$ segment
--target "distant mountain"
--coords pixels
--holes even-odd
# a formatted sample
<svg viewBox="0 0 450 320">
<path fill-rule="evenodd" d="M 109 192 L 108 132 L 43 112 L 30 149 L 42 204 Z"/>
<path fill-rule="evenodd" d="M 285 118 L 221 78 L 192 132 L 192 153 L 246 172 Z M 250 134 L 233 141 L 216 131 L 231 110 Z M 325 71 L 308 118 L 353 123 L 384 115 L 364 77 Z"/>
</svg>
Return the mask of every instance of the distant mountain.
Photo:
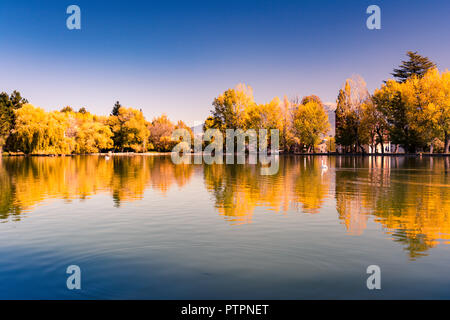
<svg viewBox="0 0 450 320">
<path fill-rule="evenodd" d="M 203 123 L 199 124 L 195 126 L 190 127 L 194 134 L 195 135 L 203 134 Z"/>
</svg>

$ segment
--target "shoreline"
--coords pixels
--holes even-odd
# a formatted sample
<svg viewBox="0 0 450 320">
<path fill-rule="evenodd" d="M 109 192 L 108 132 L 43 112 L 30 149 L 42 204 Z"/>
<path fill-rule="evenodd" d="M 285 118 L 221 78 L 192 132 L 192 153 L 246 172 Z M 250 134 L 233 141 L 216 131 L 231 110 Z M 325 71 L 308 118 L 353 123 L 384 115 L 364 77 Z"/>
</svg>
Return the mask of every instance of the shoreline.
<svg viewBox="0 0 450 320">
<path fill-rule="evenodd" d="M 434 154 L 426 153 L 369 153 L 362 154 L 358 153 L 280 153 L 277 155 L 286 156 L 324 156 L 347 157 L 420 157 L 450 157 L 450 153 L 432 153 Z M 62 157 L 85 156 L 110 156 L 108 157 L 119 156 L 121 157 L 126 156 L 164 156 L 169 155 L 173 152 L 147 152 L 143 153 L 125 152 L 120 153 L 100 153 L 78 154 L 59 154 L 61 155 L 45 154 L 0 154 L 0 159 L 3 155 L 3 157 Z M 189 153 L 190 156 L 198 155 L 198 153 Z M 222 156 L 226 156 L 225 152 Z M 256 153 L 253 155 L 257 155 Z"/>
</svg>

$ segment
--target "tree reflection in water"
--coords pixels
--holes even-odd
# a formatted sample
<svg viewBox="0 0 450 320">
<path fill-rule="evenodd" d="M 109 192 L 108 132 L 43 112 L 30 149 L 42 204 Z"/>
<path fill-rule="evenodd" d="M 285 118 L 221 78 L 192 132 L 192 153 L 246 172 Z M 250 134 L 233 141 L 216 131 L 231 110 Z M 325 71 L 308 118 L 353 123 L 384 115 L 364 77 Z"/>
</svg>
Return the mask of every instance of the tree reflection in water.
<svg viewBox="0 0 450 320">
<path fill-rule="evenodd" d="M 216 210 L 232 225 L 254 222 L 253 214 L 257 208 L 282 214 L 295 213 L 319 214 L 323 210 L 325 203 L 335 206 L 338 218 L 350 234 L 359 235 L 363 233 L 370 219 L 381 225 L 394 241 L 401 243 L 412 259 L 425 255 L 429 249 L 441 243 L 450 243 L 450 171 L 449 158 L 359 157 L 330 157 L 327 162 L 330 169 L 325 172 L 321 171 L 321 157 L 281 156 L 278 174 L 271 176 L 261 176 L 259 165 L 205 165 L 173 164 L 169 156 L 114 156 L 108 162 L 104 157 L 87 156 L 45 158 L 41 157 L 5 157 L 0 160 L 0 222 L 20 221 L 23 212 L 30 212 L 37 205 L 51 199 L 63 199 L 69 203 L 75 199 L 86 199 L 97 194 L 110 194 L 115 206 L 119 207 L 128 202 L 143 199 L 145 190 L 152 189 L 163 198 L 172 187 L 177 186 L 180 192 L 189 187 L 190 180 L 195 175 L 203 176 L 204 186 L 211 195 Z"/>
</svg>

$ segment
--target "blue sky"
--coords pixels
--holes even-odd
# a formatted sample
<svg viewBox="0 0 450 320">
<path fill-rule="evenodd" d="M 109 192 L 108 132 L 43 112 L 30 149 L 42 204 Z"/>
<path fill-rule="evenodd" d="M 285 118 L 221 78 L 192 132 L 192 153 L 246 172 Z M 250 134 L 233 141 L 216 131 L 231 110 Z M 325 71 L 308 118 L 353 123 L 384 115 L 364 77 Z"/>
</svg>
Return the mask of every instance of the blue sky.
<svg viewBox="0 0 450 320">
<path fill-rule="evenodd" d="M 414 50 L 433 59 L 442 71 L 450 67 L 450 0 L 414 0 L 378 1 L 374 0 L 238 1 L 112 1 L 78 0 L 42 1 L 2 0 L 0 4 L 0 91 L 18 90 L 35 105 L 50 110 L 69 105 L 75 108 L 85 106 L 94 113 L 109 114 L 116 99 L 126 106 L 142 108 L 148 120 L 164 112 L 174 121 L 181 119 L 192 125 L 194 121 L 203 121 L 209 114 L 214 97 L 241 82 L 251 85 L 257 102 L 266 102 L 275 97 L 316 94 L 326 101 L 335 101 L 338 91 L 345 79 L 355 74 L 362 75 L 371 91 L 380 85 L 405 56 L 406 50 Z M 382 30 L 368 30 L 366 26 L 366 7 L 374 3 L 381 7 Z M 66 25 L 66 7 L 76 3 L 81 9 L 82 30 L 67 30 Z"/>
</svg>

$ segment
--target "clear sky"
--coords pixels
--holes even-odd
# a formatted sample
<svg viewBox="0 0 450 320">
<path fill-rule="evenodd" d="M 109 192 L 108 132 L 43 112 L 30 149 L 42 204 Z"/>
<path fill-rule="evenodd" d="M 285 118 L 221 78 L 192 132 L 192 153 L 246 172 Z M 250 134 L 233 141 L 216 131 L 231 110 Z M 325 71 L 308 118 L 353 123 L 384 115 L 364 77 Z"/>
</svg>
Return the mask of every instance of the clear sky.
<svg viewBox="0 0 450 320">
<path fill-rule="evenodd" d="M 257 102 L 263 103 L 275 97 L 316 94 L 324 101 L 335 101 L 338 91 L 347 77 L 358 74 L 365 78 L 370 91 L 379 86 L 404 57 L 407 50 L 417 51 L 435 61 L 441 70 L 450 68 L 450 1 L 446 0 L 345 0 L 249 1 L 245 0 L 171 1 L 106 1 L 84 0 L 58 1 L 0 0 L 0 91 L 10 92 L 16 88 L 33 104 L 48 110 L 57 109 L 67 105 L 77 108 L 84 106 L 94 113 L 109 114 L 115 101 L 119 100 L 125 106 L 142 108 L 148 120 L 164 112 L 174 121 L 181 119 L 192 125 L 194 121 L 203 121 L 208 115 L 214 97 L 241 82 L 251 85 Z M 81 9 L 81 30 L 67 30 L 66 25 L 66 7 L 76 3 Z M 366 8 L 373 3 L 381 7 L 381 30 L 369 30 L 366 26 Z"/>
</svg>

